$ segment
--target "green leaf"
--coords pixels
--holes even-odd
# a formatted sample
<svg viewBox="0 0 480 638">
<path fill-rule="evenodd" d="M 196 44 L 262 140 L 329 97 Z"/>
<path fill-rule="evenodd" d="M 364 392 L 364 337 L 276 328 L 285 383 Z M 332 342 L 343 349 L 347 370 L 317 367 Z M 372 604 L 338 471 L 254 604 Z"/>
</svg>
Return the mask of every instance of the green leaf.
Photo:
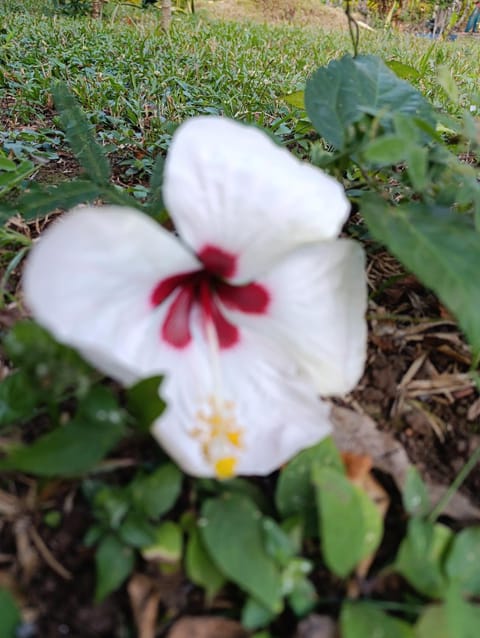
<svg viewBox="0 0 480 638">
<path fill-rule="evenodd" d="M 428 149 L 417 145 L 410 145 L 405 156 L 405 160 L 407 164 L 407 172 L 413 187 L 417 192 L 421 192 L 426 188 L 427 184 L 428 160 Z"/>
<path fill-rule="evenodd" d="M 39 394 L 38 390 L 31 381 L 31 378 L 23 371 L 17 371 L 8 375 L 0 384 L 0 427 L 14 424 L 15 422 L 24 421 L 31 417 L 34 413 L 39 400 Z"/>
<path fill-rule="evenodd" d="M 222 498 L 206 500 L 202 509 L 201 535 L 207 549 L 221 572 L 272 612 L 278 613 L 282 610 L 281 575 L 275 563 L 265 550 L 261 512 L 250 501 L 240 495 L 231 494 Z"/>
<path fill-rule="evenodd" d="M 143 548 L 142 555 L 147 560 L 156 560 L 173 565 L 177 565 L 180 561 L 182 556 L 183 540 L 183 533 L 181 527 L 176 523 L 172 521 L 166 521 L 155 528 L 153 540 L 151 544 Z"/>
<path fill-rule="evenodd" d="M 364 118 L 365 114 L 376 115 L 383 126 L 387 127 L 396 113 L 420 117 L 433 122 L 433 109 L 420 92 L 407 82 L 400 79 L 376 56 L 358 56 L 354 58 L 347 55 L 339 60 L 334 60 L 325 67 L 319 68 L 307 81 L 305 93 L 305 101 L 307 112 L 315 128 L 323 138 L 339 150 L 344 150 L 348 143 L 351 135 L 349 130 L 352 125 Z"/>
<path fill-rule="evenodd" d="M 0 171 L 6 171 L 8 172 L 15 171 L 17 165 L 14 161 L 9 159 L 3 155 L 0 150 Z"/>
<path fill-rule="evenodd" d="M 69 209 L 81 203 L 91 202 L 99 196 L 100 192 L 99 186 L 91 181 L 78 179 L 70 182 L 65 182 L 59 185 L 46 187 L 35 183 L 31 184 L 26 192 L 21 195 L 15 202 L 12 211 L 18 211 L 25 220 L 31 220 L 45 215 L 58 208 L 65 209 Z"/>
<path fill-rule="evenodd" d="M 463 593 L 475 596 L 480 595 L 480 527 L 471 527 L 463 530 L 456 535 L 454 539 L 446 561 L 445 568 L 448 578 L 458 584 Z"/>
<path fill-rule="evenodd" d="M 377 138 L 371 141 L 364 149 L 363 153 L 366 160 L 375 164 L 382 165 L 391 165 L 404 161 L 412 144 L 410 140 L 394 134 L 389 134 Z"/>
<path fill-rule="evenodd" d="M 445 606 L 443 605 L 430 605 L 425 608 L 416 625 L 415 626 L 415 638 L 460 638 L 457 636 L 453 636 L 449 631 Z"/>
<path fill-rule="evenodd" d="M 275 561 L 280 567 L 286 567 L 295 554 L 295 548 L 289 537 L 275 520 L 271 518 L 264 517 L 262 521 L 264 536 L 264 544 L 267 552 Z"/>
<path fill-rule="evenodd" d="M 372 194 L 361 198 L 361 211 L 374 238 L 381 242 L 411 271 L 427 286 L 433 290 L 455 315 L 471 344 L 476 356 L 480 351 L 480 322 L 478 312 L 480 305 L 480 287 L 478 283 L 478 274 L 480 270 L 480 233 L 476 233 L 470 221 L 457 213 L 418 203 L 410 203 L 395 207 L 389 205 L 382 199 Z"/>
<path fill-rule="evenodd" d="M 451 638 L 478 638 L 480 623 L 480 607 L 464 600 L 458 588 L 455 586 L 449 589 L 447 596 L 445 606 L 447 624 Z"/>
<path fill-rule="evenodd" d="M 297 616 L 301 617 L 312 611 L 318 601 L 318 597 L 314 586 L 308 578 L 302 577 L 295 581 L 291 590 L 287 597 L 288 603 L 289 605 Z"/>
<path fill-rule="evenodd" d="M 134 553 L 132 549 L 123 545 L 114 535 L 108 535 L 102 540 L 97 549 L 95 557 L 96 567 L 96 576 L 97 580 L 96 584 L 95 597 L 96 603 L 100 602 L 109 594 L 120 587 L 133 569 L 134 565 Z"/>
<path fill-rule="evenodd" d="M 225 584 L 226 579 L 216 566 L 209 554 L 203 542 L 198 528 L 194 527 L 190 533 L 185 556 L 185 568 L 188 578 L 195 584 L 205 589 L 207 599 L 211 601 Z"/>
<path fill-rule="evenodd" d="M 275 613 L 261 604 L 253 597 L 249 597 L 246 602 L 242 610 L 241 621 L 243 627 L 250 631 L 264 627 L 269 624 L 275 617 Z"/>
<path fill-rule="evenodd" d="M 132 502 L 136 508 L 147 516 L 153 519 L 157 519 L 172 508 L 180 494 L 183 480 L 183 475 L 179 469 L 174 465 L 170 463 L 166 463 L 150 474 L 136 477 L 131 483 L 129 487 Z"/>
<path fill-rule="evenodd" d="M 150 522 L 146 519 L 144 514 L 136 511 L 131 511 L 127 513 L 118 530 L 118 535 L 122 542 L 133 547 L 140 548 L 150 546 L 155 540 L 155 529 Z"/>
<path fill-rule="evenodd" d="M 111 169 L 102 149 L 96 142 L 87 118 L 80 108 L 77 102 L 64 83 L 58 81 L 52 88 L 56 108 L 59 112 L 63 128 L 67 139 L 76 157 L 91 179 L 98 184 L 108 183 L 111 173 Z"/>
<path fill-rule="evenodd" d="M 328 567 L 337 575 L 341 577 L 346 577 L 360 561 L 374 552 L 380 543 L 382 532 L 382 522 L 380 513 L 367 495 L 354 485 L 343 475 L 332 469 L 316 465 L 312 469 L 312 475 L 316 490 L 316 498 L 319 515 L 319 525 L 321 542 L 324 559 Z"/>
<path fill-rule="evenodd" d="M 418 591 L 427 596 L 438 598 L 444 597 L 447 587 L 447 582 L 443 567 L 445 556 L 453 535 L 450 529 L 440 524 L 432 524 L 419 518 L 412 518 L 409 522 L 406 536 L 400 546 L 395 562 L 394 568 Z"/>
<path fill-rule="evenodd" d="M 302 89 L 289 94 L 283 95 L 282 98 L 290 105 L 296 108 L 304 110 L 305 108 L 305 93 Z"/>
<path fill-rule="evenodd" d="M 124 416 L 111 392 L 102 387 L 96 387 L 80 402 L 77 414 L 68 424 L 44 435 L 28 446 L 16 448 L 0 463 L 0 468 L 6 470 L 18 470 L 42 476 L 64 476 L 69 477 L 81 475 L 96 466 L 101 459 L 114 447 L 124 434 Z"/>
<path fill-rule="evenodd" d="M 44 397 L 62 398 L 67 389 L 74 389 L 80 395 L 85 394 L 92 381 L 92 373 L 89 367 L 74 350 L 56 342 L 47 331 L 32 321 L 22 321 L 17 323 L 4 338 L 3 345 L 11 361 L 25 374 L 31 377 L 32 383 Z"/>
<path fill-rule="evenodd" d="M 159 216 L 165 209 L 163 198 L 163 176 L 165 161 L 164 157 L 159 154 L 157 156 L 154 164 L 152 170 L 149 187 L 149 197 L 147 201 L 147 213 L 158 218 Z"/>
<path fill-rule="evenodd" d="M 413 516 L 423 516 L 427 514 L 430 508 L 430 501 L 426 487 L 418 471 L 414 466 L 410 466 L 407 471 L 406 478 L 403 490 L 403 503 L 406 511 Z"/>
<path fill-rule="evenodd" d="M 283 519 L 298 514 L 316 516 L 315 507 L 315 493 L 312 482 L 311 469 L 313 465 L 331 467 L 344 474 L 343 464 L 332 437 L 327 437 L 318 444 L 301 452 L 291 460 L 281 472 L 278 479 L 275 497 L 275 503 Z"/>
<path fill-rule="evenodd" d="M 15 638 L 16 634 L 15 630 L 21 622 L 21 618 L 20 613 L 11 594 L 6 589 L 0 588 L 0 638 Z"/>
<path fill-rule="evenodd" d="M 144 431 L 149 431 L 153 423 L 163 412 L 166 406 L 160 395 L 160 388 L 163 380 L 163 376 L 155 376 L 149 378 L 143 379 L 132 386 L 126 391 L 127 408 L 130 413 L 135 417 L 139 428 Z"/>
<path fill-rule="evenodd" d="M 342 638 L 414 638 L 414 632 L 412 627 L 408 623 L 388 615 L 371 604 L 365 603 L 354 603 L 346 602 L 342 607 L 340 619 L 341 632 Z M 433 633 L 430 638 L 434 637 Z"/>
<path fill-rule="evenodd" d="M 418 70 L 414 67 L 397 60 L 391 60 L 386 61 L 386 65 L 400 78 L 406 80 L 414 80 L 419 78 L 420 74 Z"/>
</svg>

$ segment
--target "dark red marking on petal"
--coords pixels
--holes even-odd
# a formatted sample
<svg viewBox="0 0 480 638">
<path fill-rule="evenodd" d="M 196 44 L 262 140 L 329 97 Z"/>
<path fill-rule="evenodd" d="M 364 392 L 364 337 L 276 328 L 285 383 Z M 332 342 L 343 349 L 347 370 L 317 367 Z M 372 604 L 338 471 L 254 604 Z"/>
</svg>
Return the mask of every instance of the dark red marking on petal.
<svg viewBox="0 0 480 638">
<path fill-rule="evenodd" d="M 270 301 L 270 295 L 267 289 L 258 283 L 253 283 L 237 286 L 230 285 L 219 281 L 215 288 L 219 298 L 229 308 L 251 314 L 263 314 L 267 311 Z"/>
<path fill-rule="evenodd" d="M 170 295 L 176 288 L 185 284 L 190 280 L 195 273 L 189 272 L 168 277 L 160 281 L 155 287 L 150 296 L 150 302 L 153 307 L 156 307 L 169 297 Z"/>
<path fill-rule="evenodd" d="M 186 285 L 180 289 L 167 312 L 166 317 L 162 326 L 162 336 L 167 343 L 178 348 L 184 348 L 191 342 L 190 317 L 195 298 L 195 292 L 192 285 Z"/>
<path fill-rule="evenodd" d="M 235 274 L 237 260 L 236 256 L 221 249 L 215 246 L 209 245 L 205 245 L 200 251 L 197 256 L 204 266 L 207 271 L 220 277 L 225 278 L 231 277 Z"/>
<path fill-rule="evenodd" d="M 199 298 L 200 303 L 205 321 L 211 321 L 214 325 L 218 340 L 219 346 L 224 349 L 231 347 L 240 341 L 240 333 L 237 327 L 227 320 L 223 315 L 215 302 L 208 280 L 201 283 Z"/>
</svg>

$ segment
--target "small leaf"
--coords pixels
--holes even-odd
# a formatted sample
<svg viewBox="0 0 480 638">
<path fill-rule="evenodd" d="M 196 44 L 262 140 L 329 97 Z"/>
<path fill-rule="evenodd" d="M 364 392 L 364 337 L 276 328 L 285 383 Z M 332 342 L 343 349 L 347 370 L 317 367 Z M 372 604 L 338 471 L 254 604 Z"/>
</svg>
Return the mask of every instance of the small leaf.
<svg viewBox="0 0 480 638">
<path fill-rule="evenodd" d="M 0 638 L 13 638 L 17 635 L 15 631 L 21 622 L 21 618 L 20 613 L 14 600 L 10 593 L 6 589 L 0 588 Z"/>
<path fill-rule="evenodd" d="M 414 67 L 397 60 L 391 60 L 386 61 L 386 65 L 400 78 L 406 80 L 414 80 L 419 78 L 420 74 L 418 70 Z"/>
<path fill-rule="evenodd" d="M 277 613 L 282 610 L 281 583 L 281 575 L 273 559 L 269 557 L 264 547 L 261 512 L 243 496 L 233 494 L 222 498 L 206 500 L 202 509 L 201 535 L 207 549 L 221 572 L 271 611 Z"/>
<path fill-rule="evenodd" d="M 283 518 L 299 514 L 316 516 L 315 505 L 315 495 L 311 475 L 311 469 L 314 464 L 319 466 L 330 467 L 344 473 L 343 463 L 332 437 L 327 437 L 318 444 L 301 452 L 291 460 L 281 472 L 278 479 L 275 497 L 276 505 Z"/>
<path fill-rule="evenodd" d="M 371 141 L 364 149 L 363 153 L 366 160 L 375 164 L 382 165 L 393 165 L 404 161 L 406 157 L 411 144 L 410 140 L 393 134 L 389 134 L 377 138 Z"/>
<path fill-rule="evenodd" d="M 329 568 L 337 575 L 341 577 L 346 577 L 360 561 L 374 552 L 380 542 L 382 534 L 382 522 L 380 513 L 367 495 L 349 481 L 346 477 L 330 468 L 315 466 L 311 469 L 316 490 L 316 498 L 319 515 L 319 525 L 322 548 L 325 561 Z"/>
<path fill-rule="evenodd" d="M 457 636 L 453 636 L 449 631 L 445 606 L 436 604 L 434 605 L 427 606 L 420 617 L 415 626 L 415 638 L 460 638 Z"/>
<path fill-rule="evenodd" d="M 285 101 L 292 106 L 296 108 L 304 110 L 305 108 L 305 93 L 302 89 L 289 94 L 282 96 Z"/>
<path fill-rule="evenodd" d="M 474 596 L 480 595 L 480 572 L 479 568 L 480 560 L 480 527 L 471 527 L 463 530 L 456 535 L 454 539 L 450 550 L 447 557 L 445 568 L 448 578 L 458 584 L 463 593 Z"/>
<path fill-rule="evenodd" d="M 408 580 L 411 585 L 421 593 L 431 597 L 440 598 L 446 593 L 447 583 L 443 568 L 445 554 L 451 541 L 453 534 L 448 528 L 440 524 L 433 524 L 418 518 L 412 518 L 408 526 L 407 535 L 401 543 L 395 562 L 394 568 Z"/>
<path fill-rule="evenodd" d="M 58 82 L 52 88 L 56 108 L 59 112 L 63 128 L 67 139 L 76 157 L 89 176 L 95 183 L 102 184 L 108 183 L 110 177 L 111 169 L 102 149 L 97 143 L 87 118 L 80 108 L 77 102 L 64 83 Z"/>
<path fill-rule="evenodd" d="M 154 217 L 159 218 L 165 209 L 163 198 L 163 177 L 165 161 L 164 157 L 159 154 L 156 158 L 154 165 L 153 165 L 149 188 L 149 197 L 147 201 L 147 207 L 146 212 Z"/>
<path fill-rule="evenodd" d="M 132 386 L 126 391 L 127 407 L 128 411 L 135 417 L 139 428 L 144 431 L 149 431 L 153 423 L 163 412 L 166 406 L 160 395 L 160 387 L 163 380 L 163 376 L 155 376 L 149 378 L 143 379 Z"/>
<path fill-rule="evenodd" d="M 200 534 L 198 528 L 194 527 L 190 533 L 185 556 L 185 568 L 188 578 L 195 584 L 205 589 L 207 598 L 210 602 L 221 589 L 226 581 L 225 577 L 218 569 L 207 551 Z"/>
<path fill-rule="evenodd" d="M 144 512 L 146 516 L 154 519 L 158 518 L 167 512 L 172 508 L 180 494 L 183 480 L 183 475 L 179 469 L 174 465 L 170 463 L 165 463 L 149 475 L 141 475 L 135 478 L 129 486 L 132 502 L 138 510 Z"/>
<path fill-rule="evenodd" d="M 427 514 L 430 508 L 430 502 L 426 486 L 421 477 L 418 471 L 414 466 L 410 466 L 407 471 L 406 478 L 403 490 L 403 503 L 406 511 L 413 516 L 423 516 Z"/>
<path fill-rule="evenodd" d="M 42 476 L 63 476 L 68 477 L 81 475 L 94 467 L 116 444 L 124 434 L 124 416 L 112 394 L 106 388 L 96 387 L 80 402 L 78 413 L 66 426 L 60 427 L 42 436 L 28 446 L 16 448 L 4 460 L 0 461 L 0 468 L 6 470 L 19 470 Z"/>
<path fill-rule="evenodd" d="M 107 535 L 101 542 L 97 549 L 95 557 L 97 582 L 96 581 L 95 599 L 97 603 L 100 602 L 109 594 L 120 587 L 133 569 L 134 565 L 134 553 L 132 549 L 123 545 L 114 535 Z"/>
<path fill-rule="evenodd" d="M 99 186 L 92 181 L 78 179 L 70 182 L 66 182 L 59 185 L 46 187 L 35 183 L 30 184 L 27 190 L 15 201 L 14 210 L 19 212 L 25 220 L 29 220 L 44 216 L 57 208 L 64 209 L 69 209 L 82 203 L 91 202 L 99 196 L 100 192 Z"/>
<path fill-rule="evenodd" d="M 133 547 L 140 548 L 146 547 L 155 542 L 155 528 L 148 521 L 143 514 L 135 511 L 129 511 L 118 529 L 118 535 L 122 542 Z"/>
<path fill-rule="evenodd" d="M 480 606 L 471 603 L 464 600 L 459 589 L 455 586 L 449 588 L 446 600 L 445 606 L 447 625 L 451 638 L 478 638 L 478 634 L 480 625 Z"/>
<path fill-rule="evenodd" d="M 417 192 L 421 192 L 426 188 L 427 184 L 428 158 L 428 149 L 417 145 L 411 145 L 408 150 L 405 156 L 405 160 L 407 164 L 407 172 L 413 187 Z"/>
<path fill-rule="evenodd" d="M 0 427 L 12 424 L 19 421 L 24 421 L 32 416 L 39 402 L 39 394 L 38 389 L 33 384 L 29 376 L 23 371 L 17 371 L 10 374 L 0 382 Z"/>
<path fill-rule="evenodd" d="M 343 604 L 340 618 L 340 622 L 342 638 L 414 638 L 414 632 L 412 627 L 407 623 L 401 620 L 392 617 L 378 609 L 374 605 L 366 603 L 353 603 L 347 602 Z M 434 634 L 429 637 L 433 638 Z"/>
<path fill-rule="evenodd" d="M 249 597 L 246 602 L 242 610 L 241 621 L 243 627 L 249 631 L 261 628 L 267 626 L 275 617 L 275 613 L 261 604 L 253 597 Z"/>
<path fill-rule="evenodd" d="M 157 526 L 154 532 L 154 537 L 152 543 L 142 549 L 142 556 L 147 560 L 156 560 L 173 565 L 177 565 L 180 561 L 182 556 L 183 540 L 183 535 L 181 527 L 176 523 L 172 521 L 167 521 Z"/>
</svg>

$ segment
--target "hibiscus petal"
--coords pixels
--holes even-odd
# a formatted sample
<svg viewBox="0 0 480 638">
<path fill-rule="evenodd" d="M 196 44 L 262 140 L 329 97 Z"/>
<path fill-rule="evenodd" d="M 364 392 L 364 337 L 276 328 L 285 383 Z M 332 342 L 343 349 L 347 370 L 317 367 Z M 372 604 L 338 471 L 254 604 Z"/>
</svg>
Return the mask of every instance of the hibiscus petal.
<svg viewBox="0 0 480 638">
<path fill-rule="evenodd" d="M 151 303 L 151 295 L 159 281 L 172 275 L 198 269 L 199 263 L 172 234 L 167 232 L 151 219 L 137 211 L 127 208 L 104 207 L 100 208 L 81 208 L 66 214 L 46 230 L 31 252 L 24 271 L 23 284 L 26 302 L 37 321 L 50 330 L 57 339 L 79 349 L 88 360 L 102 371 L 125 384 L 129 384 L 138 379 L 168 370 L 172 359 L 180 356 L 178 350 L 173 351 L 161 340 L 161 327 L 169 307 L 168 301 L 157 308 Z"/>
<path fill-rule="evenodd" d="M 183 370 L 166 379 L 161 391 L 169 407 L 153 426 L 152 433 L 183 470 L 192 475 L 226 478 L 233 474 L 254 475 L 266 475 L 279 467 L 301 450 L 316 443 L 330 433 L 329 406 L 316 398 L 314 389 L 302 378 L 287 357 L 276 348 L 275 344 L 246 330 L 243 334 L 242 348 L 221 352 L 219 364 L 220 374 L 199 340 L 195 340 L 195 346 L 181 364 Z M 222 409 L 228 436 L 222 440 L 222 420 L 219 415 Z M 220 409 L 213 414 L 210 410 L 213 396 Z"/>
<path fill-rule="evenodd" d="M 341 239 L 330 242 L 320 242 L 315 245 L 302 247 L 287 256 L 259 281 L 270 291 L 271 297 L 267 315 L 260 317 L 234 312 L 226 306 L 224 312 L 240 326 L 247 326 L 277 341 L 278 347 L 287 351 L 290 355 L 312 380 L 318 392 L 323 395 L 345 394 L 355 387 L 363 371 L 366 354 L 367 328 L 365 318 L 367 295 L 363 249 L 353 240 Z"/>
<path fill-rule="evenodd" d="M 293 157 L 287 150 L 279 147 L 264 133 L 258 129 L 218 117 L 196 117 L 183 124 L 174 135 L 165 166 L 164 199 L 180 234 L 197 254 L 218 249 L 235 260 L 235 269 L 229 280 L 246 281 L 260 273 L 280 256 L 300 244 L 336 237 L 348 215 L 350 206 L 339 183 L 318 169 Z"/>
</svg>

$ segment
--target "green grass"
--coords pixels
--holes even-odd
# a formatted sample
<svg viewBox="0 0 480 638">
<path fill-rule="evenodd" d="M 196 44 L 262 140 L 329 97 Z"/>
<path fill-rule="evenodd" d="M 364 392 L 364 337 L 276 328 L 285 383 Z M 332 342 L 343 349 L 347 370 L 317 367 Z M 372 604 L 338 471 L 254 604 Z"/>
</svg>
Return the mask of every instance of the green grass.
<svg viewBox="0 0 480 638">
<path fill-rule="evenodd" d="M 5 26 L 0 33 L 0 92 L 13 99 L 4 107 L 4 120 L 11 123 L 7 129 L 33 123 L 41 128 L 52 126 L 51 84 L 56 79 L 66 80 L 95 125 L 102 140 L 118 148 L 123 144 L 139 145 L 149 153 L 167 147 L 174 124 L 192 115 L 217 113 L 266 125 L 287 136 L 294 125 L 281 95 L 304 87 L 306 77 L 317 67 L 351 50 L 348 33 L 329 33 L 294 26 L 247 24 L 216 21 L 204 16 L 181 16 L 175 20 L 168 36 L 159 29 L 158 12 L 111 6 L 102 21 L 53 15 L 49 2 L 24 2 L 20 8 L 10 1 L 2 3 L 0 18 Z M 361 31 L 361 52 L 373 53 L 411 65 L 421 72 L 417 84 L 437 107 L 453 110 L 470 105 L 478 76 L 478 44 L 472 42 L 434 43 L 413 36 L 405 37 L 383 32 L 372 34 Z M 439 65 L 448 65 L 459 87 L 460 104 L 450 105 L 436 78 Z"/>
</svg>

